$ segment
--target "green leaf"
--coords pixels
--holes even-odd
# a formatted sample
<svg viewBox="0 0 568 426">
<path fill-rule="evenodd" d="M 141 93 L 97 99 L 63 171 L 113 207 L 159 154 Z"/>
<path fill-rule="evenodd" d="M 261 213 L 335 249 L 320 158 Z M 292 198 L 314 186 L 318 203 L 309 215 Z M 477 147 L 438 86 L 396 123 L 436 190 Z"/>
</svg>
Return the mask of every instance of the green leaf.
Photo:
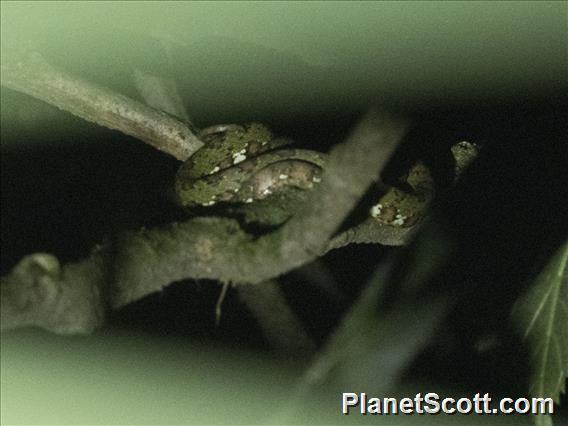
<svg viewBox="0 0 568 426">
<path fill-rule="evenodd" d="M 568 275 L 566 269 L 568 257 L 568 241 L 552 256 L 549 262 L 525 294 L 521 296 L 514 306 L 512 314 L 514 323 L 522 334 L 523 339 L 528 343 L 532 373 L 530 380 L 529 391 L 530 395 L 538 397 L 551 397 L 558 405 L 560 398 L 560 394 L 565 392 L 565 385 L 568 374 Z"/>
</svg>

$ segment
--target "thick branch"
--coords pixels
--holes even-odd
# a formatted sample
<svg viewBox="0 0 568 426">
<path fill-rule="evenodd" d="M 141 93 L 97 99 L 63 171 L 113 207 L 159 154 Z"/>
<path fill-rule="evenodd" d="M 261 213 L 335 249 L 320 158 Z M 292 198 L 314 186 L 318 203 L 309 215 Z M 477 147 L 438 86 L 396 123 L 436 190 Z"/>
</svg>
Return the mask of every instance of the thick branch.
<svg viewBox="0 0 568 426">
<path fill-rule="evenodd" d="M 56 293 L 65 300 L 57 302 L 57 306 L 76 306 L 79 311 L 71 311 L 80 324 L 81 308 L 86 318 L 93 318 L 93 312 L 104 312 L 107 308 L 116 309 L 157 291 L 173 282 L 189 278 L 210 278 L 225 282 L 257 284 L 285 273 L 330 250 L 330 238 L 386 162 L 402 136 L 404 125 L 390 116 L 376 113 L 368 114 L 350 138 L 331 153 L 329 163 L 321 183 L 297 215 L 278 231 L 257 239 L 243 231 L 235 220 L 223 218 L 198 218 L 156 229 L 122 233 L 114 240 L 101 247 L 88 259 L 80 263 L 65 265 L 52 281 L 57 283 L 56 287 L 70 290 Z M 30 289 L 20 283 L 28 281 L 37 282 L 34 269 L 25 265 L 25 259 L 7 276 L 2 278 L 2 330 L 30 324 L 41 325 L 60 321 L 57 317 L 62 310 L 43 307 L 52 306 L 52 302 L 44 301 L 47 293 L 41 291 L 33 303 L 24 309 L 17 300 L 29 298 L 25 293 Z M 397 230 L 388 229 L 386 241 L 396 242 Z M 92 331 L 90 319 L 83 328 L 84 332 Z M 359 232 L 353 232 L 351 238 L 362 238 Z M 32 312 L 21 316 L 22 309 Z M 347 244 L 345 236 L 339 245 Z M 101 290 L 109 287 L 108 295 Z M 103 257 L 113 262 L 102 262 Z M 376 235 L 380 243 L 381 232 Z M 4 322 L 8 317 L 14 320 Z M 79 327 L 73 332 L 81 332 Z"/>
<path fill-rule="evenodd" d="M 181 266 L 187 278 L 209 277 L 215 279 L 224 274 L 225 263 L 210 264 L 216 249 L 228 263 L 243 242 L 250 239 L 240 229 L 237 223 L 227 219 L 207 219 L 201 218 L 163 228 L 122 235 L 119 245 L 122 255 L 106 263 L 103 259 L 113 259 L 115 252 L 113 243 L 102 246 L 87 259 L 78 263 L 72 263 L 61 266 L 56 258 L 47 254 L 34 254 L 24 257 L 11 273 L 1 278 L 1 319 L 0 323 L 2 331 L 28 326 L 38 326 L 57 333 L 89 333 L 103 325 L 106 311 L 134 301 L 169 284 L 172 276 L 179 276 L 178 270 Z M 365 236 L 373 228 L 345 232 L 334 238 L 325 251 L 352 243 L 361 242 L 387 244 L 394 241 L 405 241 L 410 232 L 400 228 L 386 228 L 379 225 L 372 234 L 378 238 L 374 240 Z M 125 280 L 133 285 L 130 292 L 112 291 L 108 296 L 105 289 L 113 284 L 117 268 L 124 284 Z M 263 295 L 262 284 L 255 286 L 239 286 L 237 291 L 249 294 L 257 288 Z M 191 262 L 184 264 L 178 258 L 179 253 L 193 253 Z M 127 269 L 122 256 L 129 256 Z M 259 321 L 264 321 L 257 312 Z"/>
<path fill-rule="evenodd" d="M 1 68 L 1 85 L 32 96 L 89 121 L 111 129 L 115 129 L 139 139 L 183 161 L 188 158 L 203 145 L 187 125 L 174 117 L 129 98 L 61 71 L 50 65 L 38 53 L 29 53 L 15 59 L 7 60 L 3 57 Z"/>
</svg>

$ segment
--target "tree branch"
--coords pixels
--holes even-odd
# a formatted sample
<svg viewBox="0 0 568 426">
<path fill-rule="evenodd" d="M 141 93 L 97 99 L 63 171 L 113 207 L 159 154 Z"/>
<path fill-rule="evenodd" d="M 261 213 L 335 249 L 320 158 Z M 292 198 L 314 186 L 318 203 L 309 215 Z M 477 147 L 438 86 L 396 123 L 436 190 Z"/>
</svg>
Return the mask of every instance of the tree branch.
<svg viewBox="0 0 568 426">
<path fill-rule="evenodd" d="M 388 115 L 374 112 L 367 115 L 349 139 L 331 153 L 329 163 L 321 183 L 298 213 L 281 229 L 257 239 L 243 231 L 235 220 L 223 218 L 197 218 L 156 229 L 122 233 L 96 250 L 90 258 L 78 263 L 63 266 L 55 281 L 60 288 L 75 290 L 58 292 L 58 297 L 66 299 L 57 303 L 79 308 L 84 305 L 84 313 L 76 312 L 77 324 L 81 315 L 91 319 L 93 312 L 103 312 L 107 309 L 116 309 L 159 290 L 173 282 L 189 278 L 207 278 L 240 284 L 257 284 L 285 273 L 317 257 L 333 247 L 330 238 L 386 162 L 401 138 L 405 127 L 402 122 Z M 21 282 L 36 280 L 32 268 L 25 267 L 26 257 L 8 276 L 2 277 L 2 319 L 12 318 L 2 324 L 2 330 L 33 324 L 51 329 L 50 325 L 62 311 L 55 309 L 44 309 L 43 291 L 34 305 L 40 313 L 22 316 L 20 298 L 30 298 L 25 293 L 29 291 Z M 90 332 L 93 326 L 88 320 L 83 327 L 57 329 L 72 332 Z M 396 243 L 397 231 L 389 228 L 386 239 Z M 347 244 L 347 236 L 334 240 L 336 245 Z M 362 238 L 359 232 L 353 232 L 350 238 Z M 91 291 L 96 286 L 99 292 Z"/>
<path fill-rule="evenodd" d="M 409 227 L 396 227 L 387 225 L 380 223 L 374 219 L 368 218 L 362 223 L 344 231 L 330 240 L 326 251 L 343 247 L 350 244 L 380 244 L 390 246 L 395 246 L 406 245 L 411 239 L 420 227 L 419 224 Z"/>
<path fill-rule="evenodd" d="M 3 55 L 1 67 L 1 84 L 6 87 L 29 95 L 46 102 L 82 118 L 108 128 L 117 130 L 137 138 L 178 159 L 184 161 L 204 145 L 186 124 L 172 116 L 117 93 L 59 70 L 47 63 L 42 56 L 34 52 L 25 52 L 8 59 Z"/>
<path fill-rule="evenodd" d="M 104 256 L 96 252 L 89 258 L 81 262 L 67 265 L 62 268 L 54 256 L 42 253 L 37 253 L 25 257 L 16 265 L 10 274 L 0 279 L 0 330 L 4 331 L 27 326 L 37 326 L 59 334 L 90 333 L 104 324 L 107 307 L 105 294 L 105 284 L 109 282 L 105 272 L 110 268 L 104 264 Z"/>
<path fill-rule="evenodd" d="M 117 244 L 116 251 L 120 268 L 116 271 L 112 303 L 116 308 L 160 289 L 171 282 L 181 280 L 189 277 L 218 279 L 224 282 L 256 284 L 278 276 L 304 264 L 327 251 L 330 238 L 388 160 L 395 147 L 402 137 L 405 127 L 402 122 L 386 114 L 372 112 L 365 117 L 348 140 L 333 150 L 320 185 L 313 192 L 304 205 L 288 223 L 275 232 L 256 239 L 242 231 L 236 221 L 216 218 L 199 218 L 183 223 L 177 223 L 162 229 L 123 234 Z M 388 232 L 392 238 L 393 231 Z"/>
</svg>

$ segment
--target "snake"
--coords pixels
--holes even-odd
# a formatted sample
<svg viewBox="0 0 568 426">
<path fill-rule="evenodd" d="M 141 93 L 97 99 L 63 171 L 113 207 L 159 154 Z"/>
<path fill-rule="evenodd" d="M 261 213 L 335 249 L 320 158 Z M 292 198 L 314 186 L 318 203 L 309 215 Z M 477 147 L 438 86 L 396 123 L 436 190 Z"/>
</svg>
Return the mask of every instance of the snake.
<svg viewBox="0 0 568 426">
<path fill-rule="evenodd" d="M 310 190 L 320 183 L 327 159 L 327 154 L 307 149 L 288 148 L 291 142 L 284 138 L 277 138 L 268 127 L 261 123 L 253 122 L 244 124 L 225 124 L 208 127 L 199 132 L 198 136 L 205 145 L 181 165 L 176 174 L 175 183 L 176 198 L 179 205 L 186 208 L 207 208 L 217 205 L 266 203 L 290 190 Z M 420 221 L 434 195 L 434 182 L 429 168 L 421 161 L 417 161 L 399 181 L 400 185 L 390 186 L 369 209 L 369 216 L 382 225 L 398 227 L 410 227 Z M 477 145 L 462 140 L 451 148 L 455 163 L 455 175 L 459 176 L 477 154 Z"/>
</svg>

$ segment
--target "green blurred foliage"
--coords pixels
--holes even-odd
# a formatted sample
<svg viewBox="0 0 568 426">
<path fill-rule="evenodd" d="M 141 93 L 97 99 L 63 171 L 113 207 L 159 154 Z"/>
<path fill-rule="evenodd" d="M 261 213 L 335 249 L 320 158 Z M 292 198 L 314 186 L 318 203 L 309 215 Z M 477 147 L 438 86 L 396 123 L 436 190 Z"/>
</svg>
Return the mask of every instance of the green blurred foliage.
<svg viewBox="0 0 568 426">
<path fill-rule="evenodd" d="M 51 61 L 71 71 L 135 97 L 132 75 L 134 69 L 176 78 L 189 111 L 199 125 L 225 120 L 262 119 L 296 121 L 322 115 L 341 115 L 360 110 L 371 102 L 410 108 L 446 107 L 486 99 L 508 100 L 552 96 L 566 86 L 566 4 L 561 2 L 152 2 L 3 2 L 1 18 L 2 54 L 9 57 L 12 47 L 34 46 Z M 12 101 L 3 103 L 3 127 L 10 127 L 13 117 L 23 115 L 12 110 L 25 108 Z"/>
</svg>

